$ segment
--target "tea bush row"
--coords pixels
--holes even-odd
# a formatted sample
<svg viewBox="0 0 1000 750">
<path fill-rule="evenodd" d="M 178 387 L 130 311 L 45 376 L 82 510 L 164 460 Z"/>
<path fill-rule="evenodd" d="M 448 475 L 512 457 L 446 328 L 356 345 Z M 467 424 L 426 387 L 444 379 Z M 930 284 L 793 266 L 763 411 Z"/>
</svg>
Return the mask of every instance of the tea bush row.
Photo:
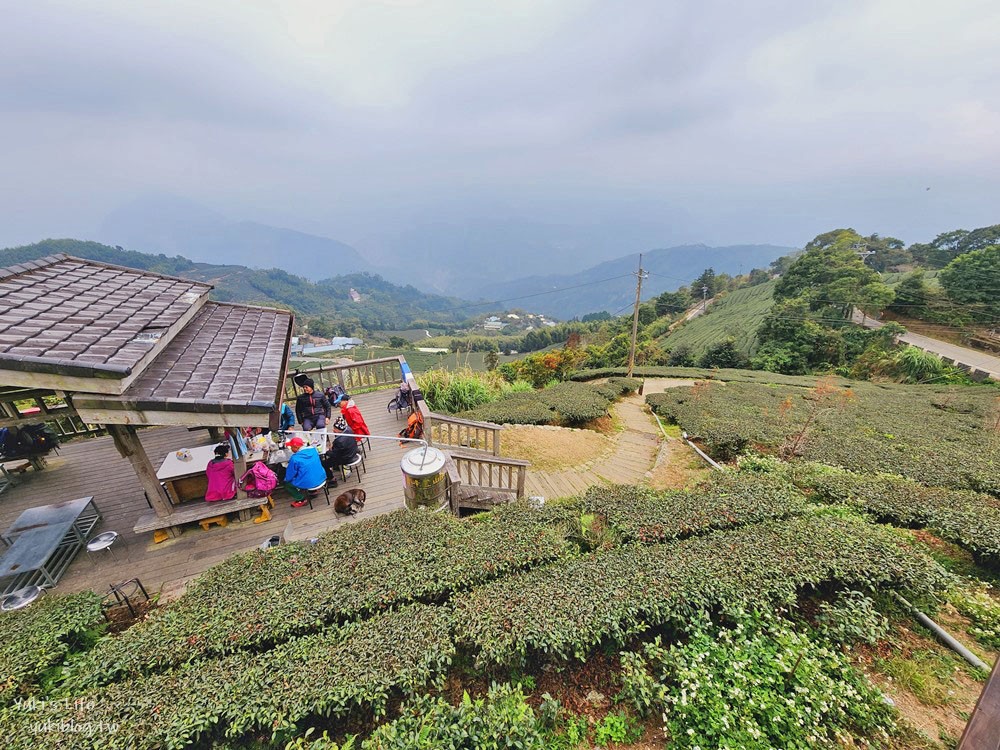
<svg viewBox="0 0 1000 750">
<path fill-rule="evenodd" d="M 803 495 L 785 478 L 769 474 L 758 475 L 742 472 L 727 471 L 713 473 L 707 480 L 690 490 L 658 492 L 644 487 L 626 485 L 589 488 L 581 503 L 587 511 L 601 513 L 624 541 L 636 541 L 642 543 L 657 543 L 711 530 L 745 525 L 804 513 L 807 504 Z"/>
<path fill-rule="evenodd" d="M 1000 497 L 1000 437 L 995 430 L 1000 409 L 1000 393 L 992 387 L 888 385 L 858 382 L 818 399 L 815 389 L 734 382 L 725 385 L 710 383 L 648 395 L 646 400 L 658 414 L 681 426 L 691 435 L 701 439 L 713 457 L 725 461 L 749 449 L 777 452 L 789 447 L 792 438 L 805 430 L 798 452 L 802 459 L 818 461 L 863 473 L 896 473 L 927 485 L 986 492 Z"/>
<path fill-rule="evenodd" d="M 34 750 L 40 747 L 66 747 L 117 750 L 121 748 L 179 748 L 213 737 L 242 738 L 252 732 L 277 736 L 293 734 L 305 720 L 313 716 L 342 717 L 357 709 L 382 716 L 391 697 L 421 692 L 442 678 L 453 660 L 454 646 L 450 634 L 450 614 L 447 608 L 412 605 L 365 622 L 290 640 L 265 653 L 239 653 L 178 670 L 109 685 L 68 700 L 5 707 L 0 714 L 9 749 Z"/>
<path fill-rule="evenodd" d="M 404 603 L 443 601 L 456 591 L 561 557 L 567 549 L 563 528 L 520 503 L 463 522 L 449 515 L 400 512 L 371 518 L 322 536 L 314 545 L 295 544 L 235 555 L 204 573 L 181 598 L 121 634 L 103 639 L 93 649 L 74 658 L 67 667 L 66 689 L 71 690 L 171 667 L 213 655 L 221 655 L 248 648 L 266 648 L 333 623 L 358 618 Z"/>
<path fill-rule="evenodd" d="M 619 397 L 638 389 L 639 381 L 628 378 L 612 378 L 607 383 L 587 384 L 568 382 L 560 383 L 538 391 L 521 393 L 513 393 L 503 399 L 462 413 L 463 418 L 507 424 L 546 424 L 579 425 L 606 415 L 610 404 Z"/>
<path fill-rule="evenodd" d="M 636 367 L 633 371 L 633 378 L 678 378 L 702 380 L 717 380 L 725 382 L 744 382 L 796 386 L 808 388 L 814 387 L 819 379 L 817 376 L 794 376 L 765 371 L 723 368 L 683 367 L 664 366 L 660 367 Z M 577 371 L 570 376 L 570 381 L 583 382 L 598 379 L 627 375 L 627 368 L 597 368 Z M 835 378 L 837 384 L 847 384 L 851 382 L 845 379 Z"/>
<path fill-rule="evenodd" d="M 413 601 L 440 602 L 459 591 L 565 556 L 570 550 L 566 540 L 584 512 L 602 514 L 626 542 L 654 543 L 803 512 L 804 500 L 791 484 L 779 477 L 728 472 L 717 474 L 694 491 L 657 493 L 632 487 L 594 488 L 580 501 L 548 504 L 538 511 L 517 503 L 462 521 L 449 516 L 401 512 L 373 518 L 321 537 L 315 546 L 291 545 L 235 556 L 204 573 L 185 596 L 119 635 L 105 638 L 88 652 L 76 655 L 66 668 L 65 690 L 77 690 L 248 648 L 265 648 L 331 623 L 362 617 L 397 604 Z"/>
<path fill-rule="evenodd" d="M 764 609 L 778 602 L 791 603 L 802 588 L 829 582 L 839 585 L 903 586 L 923 591 L 945 582 L 946 574 L 930 559 L 905 543 L 895 532 L 854 519 L 819 514 L 714 533 L 668 545 L 622 547 L 582 558 L 566 560 L 497 581 L 456 597 L 456 632 L 461 643 L 478 650 L 484 661 L 506 663 L 535 654 L 582 658 L 604 639 L 619 643 L 650 626 L 682 623 L 713 607 Z"/>
<path fill-rule="evenodd" d="M 64 596 L 47 596 L 25 609 L 0 614 L 0 705 L 33 691 L 40 676 L 48 669 L 60 663 L 78 640 L 86 639 L 90 633 L 102 627 L 104 622 L 100 605 L 100 597 L 91 591 Z"/>
<path fill-rule="evenodd" d="M 800 486 L 813 490 L 817 498 L 830 503 L 842 503 L 857 507 L 880 521 L 911 527 L 929 528 L 938 535 L 971 551 L 980 561 L 995 565 L 1000 563 L 1000 500 L 992 495 L 927 486 L 894 474 L 860 474 L 819 464 L 809 463 L 793 466 L 790 473 Z"/>
</svg>

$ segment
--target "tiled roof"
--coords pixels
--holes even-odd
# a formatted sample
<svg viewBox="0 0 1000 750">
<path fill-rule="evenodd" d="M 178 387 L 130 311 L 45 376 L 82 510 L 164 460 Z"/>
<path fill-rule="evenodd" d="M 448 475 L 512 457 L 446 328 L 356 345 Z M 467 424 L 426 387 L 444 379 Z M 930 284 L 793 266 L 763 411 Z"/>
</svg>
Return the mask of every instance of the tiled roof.
<svg viewBox="0 0 1000 750">
<path fill-rule="evenodd" d="M 153 273 L 74 258 L 60 254 L 0 269 L 0 367 L 35 370 L 60 371 L 90 375 L 121 377 L 128 374 L 150 351 L 152 344 L 133 342 L 138 333 L 163 331 L 179 321 L 211 289 L 209 285 Z"/>
<path fill-rule="evenodd" d="M 73 402 L 93 408 L 132 408 L 140 410 L 225 412 L 272 411 L 278 407 L 284 375 L 285 356 L 290 340 L 292 315 L 286 311 L 209 302 L 121 396 L 76 395 Z"/>
</svg>

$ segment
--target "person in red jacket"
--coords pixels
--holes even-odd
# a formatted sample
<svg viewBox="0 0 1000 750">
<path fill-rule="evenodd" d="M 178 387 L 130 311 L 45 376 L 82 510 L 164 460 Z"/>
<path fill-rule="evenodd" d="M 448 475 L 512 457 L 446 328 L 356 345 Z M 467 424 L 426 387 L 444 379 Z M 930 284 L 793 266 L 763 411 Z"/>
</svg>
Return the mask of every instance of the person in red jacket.
<svg viewBox="0 0 1000 750">
<path fill-rule="evenodd" d="M 356 439 L 358 443 L 362 442 L 364 436 L 371 435 L 370 431 L 353 399 L 348 394 L 344 394 L 337 397 L 334 401 L 334 406 L 339 406 L 341 411 L 342 416 L 349 426 L 354 434 L 358 436 Z"/>
</svg>

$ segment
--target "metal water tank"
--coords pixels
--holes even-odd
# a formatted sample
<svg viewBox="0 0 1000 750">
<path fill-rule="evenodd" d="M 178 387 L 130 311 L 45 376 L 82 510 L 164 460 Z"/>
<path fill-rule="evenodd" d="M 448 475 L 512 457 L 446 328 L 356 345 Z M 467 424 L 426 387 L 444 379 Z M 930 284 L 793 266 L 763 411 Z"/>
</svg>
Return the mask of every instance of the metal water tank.
<svg viewBox="0 0 1000 750">
<path fill-rule="evenodd" d="M 406 506 L 411 510 L 422 509 L 436 510 L 446 503 L 447 478 L 445 465 L 446 458 L 443 452 L 433 447 L 423 447 L 413 449 L 406 453 L 401 462 L 401 467 L 404 477 L 404 497 Z"/>
</svg>

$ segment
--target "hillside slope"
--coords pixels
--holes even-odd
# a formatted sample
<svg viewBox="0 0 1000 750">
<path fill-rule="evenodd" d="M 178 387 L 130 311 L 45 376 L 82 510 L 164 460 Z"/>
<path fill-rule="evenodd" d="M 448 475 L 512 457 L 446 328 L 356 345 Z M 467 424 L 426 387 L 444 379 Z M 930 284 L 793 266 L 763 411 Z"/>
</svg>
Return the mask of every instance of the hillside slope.
<svg viewBox="0 0 1000 750">
<path fill-rule="evenodd" d="M 338 321 L 356 321 L 367 329 L 406 328 L 416 320 L 451 324 L 462 319 L 466 312 L 454 309 L 464 302 L 458 299 L 422 293 L 411 286 L 399 287 L 373 274 L 353 274 L 324 280 L 314 283 L 279 269 L 259 270 L 237 265 L 217 265 L 195 262 L 180 256 L 153 255 L 123 250 L 98 243 L 67 239 L 54 240 L 50 239 L 31 245 L 0 250 L 0 267 L 59 253 L 63 253 L 107 263 L 168 274 L 210 283 L 215 286 L 211 296 L 215 300 L 286 307 L 304 315 L 325 317 Z M 362 295 L 361 303 L 352 301 L 348 293 L 352 287 Z"/>
<path fill-rule="evenodd" d="M 632 303 L 635 293 L 635 272 L 639 264 L 639 255 L 635 253 L 591 267 L 577 273 L 527 277 L 484 287 L 471 296 L 489 299 L 510 299 L 528 295 L 544 294 L 531 302 L 532 309 L 559 318 L 571 318 L 604 309 L 614 314 Z M 765 268 L 775 259 L 790 252 L 793 248 L 764 245 L 746 245 L 722 247 L 710 247 L 703 245 L 689 245 L 643 252 L 642 266 L 650 275 L 643 285 L 643 298 L 648 299 L 665 291 L 671 291 L 689 283 L 710 266 L 717 273 L 738 274 L 756 267 Z M 566 290 L 549 294 L 554 289 Z"/>
<path fill-rule="evenodd" d="M 660 339 L 661 345 L 672 350 L 682 346 L 690 348 L 694 357 L 699 358 L 711 345 L 730 337 L 734 338 L 738 349 L 745 354 L 752 355 L 756 347 L 756 330 L 773 304 L 772 296 L 776 281 L 770 281 L 762 284 L 737 290 L 721 297 L 708 307 L 704 314 L 684 324 Z"/>
</svg>

